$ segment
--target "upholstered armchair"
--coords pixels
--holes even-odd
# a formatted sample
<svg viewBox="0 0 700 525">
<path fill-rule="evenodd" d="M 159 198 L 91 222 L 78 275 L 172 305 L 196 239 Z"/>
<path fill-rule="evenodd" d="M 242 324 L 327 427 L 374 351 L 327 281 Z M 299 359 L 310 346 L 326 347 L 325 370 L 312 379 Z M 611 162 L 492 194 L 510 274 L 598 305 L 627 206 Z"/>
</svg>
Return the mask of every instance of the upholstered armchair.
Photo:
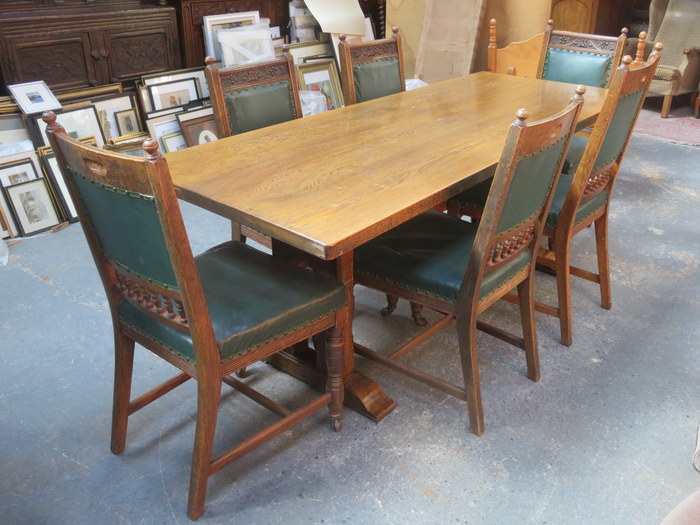
<svg viewBox="0 0 700 525">
<path fill-rule="evenodd" d="M 661 117 L 668 117 L 673 96 L 696 92 L 700 81 L 700 0 L 652 0 L 650 7 L 650 21 L 646 44 L 645 56 L 649 53 L 656 42 L 662 42 L 665 48 L 648 92 L 664 96 Z M 631 41 L 629 46 L 635 46 L 637 42 Z"/>
</svg>

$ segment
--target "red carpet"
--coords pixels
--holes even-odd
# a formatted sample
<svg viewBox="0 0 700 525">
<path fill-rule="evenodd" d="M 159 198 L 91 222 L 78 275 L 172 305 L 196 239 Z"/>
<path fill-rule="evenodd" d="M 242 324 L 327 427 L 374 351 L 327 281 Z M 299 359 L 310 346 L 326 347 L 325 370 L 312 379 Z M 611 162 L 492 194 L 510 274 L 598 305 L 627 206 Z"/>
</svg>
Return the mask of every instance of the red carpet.
<svg viewBox="0 0 700 525">
<path fill-rule="evenodd" d="M 683 144 L 700 145 L 700 120 L 693 117 L 688 95 L 681 95 L 674 98 L 669 118 L 660 118 L 662 97 L 650 96 L 646 100 L 633 132 Z"/>
</svg>

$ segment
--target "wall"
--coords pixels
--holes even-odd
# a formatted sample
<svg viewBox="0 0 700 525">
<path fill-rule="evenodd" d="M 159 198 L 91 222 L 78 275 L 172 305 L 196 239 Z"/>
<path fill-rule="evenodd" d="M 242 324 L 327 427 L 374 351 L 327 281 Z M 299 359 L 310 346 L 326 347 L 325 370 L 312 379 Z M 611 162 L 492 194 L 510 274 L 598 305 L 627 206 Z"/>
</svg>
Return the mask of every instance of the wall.
<svg viewBox="0 0 700 525">
<path fill-rule="evenodd" d="M 393 26 L 399 26 L 402 37 L 406 78 L 414 78 L 416 56 L 418 52 L 423 23 L 426 0 L 387 0 L 386 5 L 386 15 L 387 21 L 386 25 L 388 35 Z"/>
</svg>

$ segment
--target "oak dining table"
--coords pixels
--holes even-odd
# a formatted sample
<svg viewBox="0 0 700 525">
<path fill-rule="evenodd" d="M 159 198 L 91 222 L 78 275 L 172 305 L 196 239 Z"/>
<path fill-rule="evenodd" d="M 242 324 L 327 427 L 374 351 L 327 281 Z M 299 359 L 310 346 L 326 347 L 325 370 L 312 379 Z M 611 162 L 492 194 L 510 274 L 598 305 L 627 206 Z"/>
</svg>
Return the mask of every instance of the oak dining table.
<svg viewBox="0 0 700 525">
<path fill-rule="evenodd" d="M 528 109 L 530 121 L 550 116 L 566 106 L 576 87 L 571 84 L 484 72 L 479 72 L 401 93 L 299 119 L 165 154 L 177 194 L 181 199 L 272 237 L 274 253 L 286 258 L 305 256 L 312 267 L 331 273 L 345 285 L 349 307 L 345 320 L 343 372 L 347 406 L 378 422 L 396 406 L 377 383 L 355 371 L 352 333 L 353 277 L 353 250 L 363 243 L 441 203 L 489 176 L 499 159 L 509 126 L 520 108 Z M 273 364 L 317 387 L 324 385 L 323 363 L 309 361 L 290 353 Z M 588 86 L 578 125 L 579 130 L 594 123 L 608 90 Z"/>
</svg>

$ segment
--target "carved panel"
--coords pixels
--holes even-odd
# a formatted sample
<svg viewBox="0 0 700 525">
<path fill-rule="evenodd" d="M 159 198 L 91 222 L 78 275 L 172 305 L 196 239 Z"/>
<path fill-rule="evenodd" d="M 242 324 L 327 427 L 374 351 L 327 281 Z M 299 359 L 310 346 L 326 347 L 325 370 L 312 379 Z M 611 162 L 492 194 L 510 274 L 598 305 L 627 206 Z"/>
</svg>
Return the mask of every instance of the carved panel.
<svg viewBox="0 0 700 525">
<path fill-rule="evenodd" d="M 565 35 L 552 35 L 551 40 L 551 45 L 558 47 L 572 47 L 590 50 L 596 52 L 601 52 L 613 54 L 617 45 L 617 41 L 603 40 L 598 40 Z"/>
<path fill-rule="evenodd" d="M 15 64 L 19 80 L 44 80 L 49 86 L 87 86 L 94 77 L 90 61 L 86 61 L 86 49 L 89 44 L 79 37 L 68 40 L 57 40 L 45 42 L 21 44 L 16 47 Z"/>
<path fill-rule="evenodd" d="M 395 42 L 388 42 L 376 45 L 351 47 L 350 50 L 352 61 L 359 60 L 373 59 L 373 58 L 397 56 L 398 54 L 397 47 Z"/>
<path fill-rule="evenodd" d="M 167 40 L 165 35 L 160 33 L 145 35 L 121 36 L 117 38 L 111 37 L 112 75 L 118 79 L 166 69 L 168 65 L 167 54 Z"/>
<path fill-rule="evenodd" d="M 289 79 L 289 69 L 286 61 L 280 61 L 279 63 L 271 64 L 265 67 L 260 67 L 222 72 L 220 75 L 222 87 L 225 89 L 232 86 L 248 85 L 271 82 L 280 80 Z"/>
<path fill-rule="evenodd" d="M 204 16 L 236 12 L 253 11 L 259 11 L 261 17 L 270 17 L 272 13 L 267 13 L 267 3 L 256 0 L 235 0 L 230 1 L 224 1 L 199 3 L 193 4 L 191 14 L 192 24 L 198 25 L 202 25 Z"/>
<path fill-rule="evenodd" d="M 179 294 L 170 294 L 161 289 L 157 291 L 147 286 L 142 282 L 138 282 L 124 275 L 117 273 L 117 280 L 118 286 L 124 297 L 130 302 L 154 315 L 170 322 L 177 326 L 188 326 L 188 322 L 183 304 L 180 299 Z"/>
<path fill-rule="evenodd" d="M 510 258 L 521 251 L 528 246 L 534 236 L 534 229 L 532 227 L 518 231 L 509 238 L 502 240 L 495 245 L 492 250 L 488 262 L 488 266 L 494 266 Z"/>
<path fill-rule="evenodd" d="M 587 199 L 593 196 L 599 192 L 609 183 L 613 173 L 613 166 L 611 166 L 602 170 L 593 172 L 589 177 L 586 183 L 583 196 Z"/>
</svg>

